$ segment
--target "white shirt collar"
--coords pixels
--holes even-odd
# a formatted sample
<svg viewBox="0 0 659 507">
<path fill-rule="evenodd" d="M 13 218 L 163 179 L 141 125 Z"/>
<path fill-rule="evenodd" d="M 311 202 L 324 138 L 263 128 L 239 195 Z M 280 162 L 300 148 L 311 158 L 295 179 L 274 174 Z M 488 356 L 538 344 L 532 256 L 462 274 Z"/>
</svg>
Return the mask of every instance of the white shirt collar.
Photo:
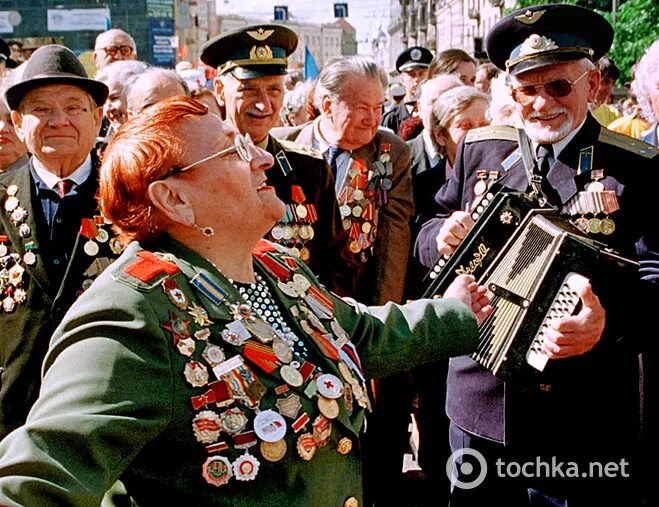
<svg viewBox="0 0 659 507">
<path fill-rule="evenodd" d="M 566 137 L 556 143 L 552 144 L 554 158 L 557 159 L 559 155 L 577 134 L 583 126 L 586 120 L 586 116 L 579 126 L 571 131 Z M 534 153 L 537 153 L 537 149 L 540 143 L 533 142 Z"/>
<path fill-rule="evenodd" d="M 424 128 L 421 134 L 423 138 L 425 150 L 429 160 L 433 165 L 439 158 L 438 152 L 434 142 L 431 137 L 430 132 Z"/>
<path fill-rule="evenodd" d="M 39 177 L 50 189 L 54 189 L 59 181 L 63 179 L 49 171 L 45 167 L 36 157 L 32 157 L 33 166 L 36 173 Z M 91 154 L 89 154 L 81 165 L 71 174 L 66 178 L 72 181 L 77 185 L 79 185 L 86 181 L 92 170 L 92 165 Z"/>
</svg>

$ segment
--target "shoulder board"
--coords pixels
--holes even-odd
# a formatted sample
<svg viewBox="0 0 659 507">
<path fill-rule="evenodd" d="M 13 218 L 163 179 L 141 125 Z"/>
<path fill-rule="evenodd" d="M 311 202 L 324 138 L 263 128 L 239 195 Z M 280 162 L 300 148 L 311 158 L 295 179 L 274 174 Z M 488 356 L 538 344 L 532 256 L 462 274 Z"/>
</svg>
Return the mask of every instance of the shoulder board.
<svg viewBox="0 0 659 507">
<path fill-rule="evenodd" d="M 651 145 L 623 134 L 603 128 L 602 127 L 598 140 L 606 144 L 612 145 L 625 150 L 647 158 L 652 158 L 659 154 L 659 149 Z"/>
<path fill-rule="evenodd" d="M 127 285 L 140 290 L 149 290 L 159 285 L 162 280 L 179 272 L 180 268 L 175 263 L 163 256 L 147 251 L 139 251 L 136 254 L 114 269 L 111 274 L 114 279 Z"/>
<path fill-rule="evenodd" d="M 501 140 L 518 141 L 517 133 L 515 128 L 508 126 L 488 126 L 469 130 L 465 138 L 465 143 L 487 140 Z"/>
<path fill-rule="evenodd" d="M 311 156 L 315 158 L 322 159 L 323 157 L 321 152 L 310 146 L 305 145 L 297 143 L 290 141 L 278 139 L 278 141 L 285 150 L 291 152 Z"/>
</svg>

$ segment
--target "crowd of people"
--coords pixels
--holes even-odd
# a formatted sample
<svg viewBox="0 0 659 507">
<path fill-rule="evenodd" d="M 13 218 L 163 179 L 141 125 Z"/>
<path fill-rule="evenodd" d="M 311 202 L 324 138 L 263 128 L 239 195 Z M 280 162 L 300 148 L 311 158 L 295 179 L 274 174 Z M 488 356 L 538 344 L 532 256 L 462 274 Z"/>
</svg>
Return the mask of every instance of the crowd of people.
<svg viewBox="0 0 659 507">
<path fill-rule="evenodd" d="M 210 39 L 198 57 L 214 77 L 185 61 L 170 70 L 140 62 L 134 38 L 116 27 L 98 35 L 94 50 L 95 77 L 91 79 L 74 53 L 63 45 L 44 45 L 18 66 L 8 45 L 0 40 L 5 69 L 0 104 L 0 301 L 0 505 L 286 505 L 617 506 L 652 505 L 657 441 L 657 354 L 652 321 L 659 281 L 659 240 L 651 181 L 659 166 L 659 40 L 639 60 L 630 92 L 638 103 L 624 113 L 611 98 L 619 71 L 607 54 L 613 39 L 613 26 L 595 11 L 567 4 L 531 6 L 502 18 L 486 36 L 488 62 L 481 63 L 459 48 L 436 53 L 418 45 L 404 50 L 395 61 L 400 84 L 392 85 L 386 72 L 371 57 L 351 56 L 330 59 L 312 83 L 287 67 L 299 36 L 287 26 L 267 23 L 243 27 Z M 461 274 L 436 298 L 426 299 L 426 273 L 454 252 L 475 226 L 474 204 L 499 188 L 526 193 L 554 216 L 567 218 L 585 240 L 634 262 L 639 268 L 581 281 L 573 288 L 580 304 L 546 328 L 540 353 L 548 365 L 533 376 L 500 378 L 472 359 L 481 327 L 497 319 L 492 291 L 471 274 Z M 617 476 L 504 475 L 501 464 L 553 461 L 586 468 L 592 463 L 625 465 Z M 412 419 L 418 432 L 418 475 L 402 473 Z"/>
</svg>

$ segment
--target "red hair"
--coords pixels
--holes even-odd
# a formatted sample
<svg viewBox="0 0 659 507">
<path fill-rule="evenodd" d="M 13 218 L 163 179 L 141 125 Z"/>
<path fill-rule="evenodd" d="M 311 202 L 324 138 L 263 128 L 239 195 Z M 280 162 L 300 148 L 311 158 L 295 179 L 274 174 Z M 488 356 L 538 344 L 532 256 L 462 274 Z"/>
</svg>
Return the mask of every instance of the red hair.
<svg viewBox="0 0 659 507">
<path fill-rule="evenodd" d="M 125 244 L 133 240 L 145 240 L 154 239 L 158 234 L 151 215 L 151 204 L 148 194 L 149 185 L 165 176 L 172 168 L 181 163 L 182 141 L 180 137 L 174 130 L 186 120 L 207 114 L 207 107 L 193 99 L 182 97 L 174 97 L 157 103 L 123 125 L 112 139 L 103 155 L 103 161 L 100 171 L 99 205 L 104 216 L 109 219 Z"/>
</svg>

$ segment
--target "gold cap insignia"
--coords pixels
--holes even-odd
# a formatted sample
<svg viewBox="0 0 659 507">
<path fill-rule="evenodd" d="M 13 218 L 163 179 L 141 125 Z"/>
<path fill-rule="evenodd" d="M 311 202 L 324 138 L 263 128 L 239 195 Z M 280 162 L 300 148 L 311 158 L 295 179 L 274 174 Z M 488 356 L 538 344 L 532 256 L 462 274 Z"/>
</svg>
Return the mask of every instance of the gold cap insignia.
<svg viewBox="0 0 659 507">
<path fill-rule="evenodd" d="M 522 23 L 529 25 L 533 24 L 539 20 L 546 11 L 547 10 L 540 10 L 534 11 L 528 10 L 523 14 L 514 17 L 516 20 Z"/>
<path fill-rule="evenodd" d="M 554 42 L 554 41 L 544 36 L 537 34 L 532 34 L 524 41 L 520 49 L 520 55 L 528 55 L 551 50 L 558 49 L 558 46 Z"/>
<path fill-rule="evenodd" d="M 251 60 L 262 60 L 273 59 L 273 53 L 270 47 L 266 45 L 262 46 L 253 46 L 249 54 Z"/>
<path fill-rule="evenodd" d="M 266 30 L 263 28 L 259 28 L 258 30 L 252 31 L 247 31 L 247 34 L 254 39 L 259 41 L 263 41 L 270 37 L 274 32 L 274 30 L 272 29 Z"/>
</svg>

